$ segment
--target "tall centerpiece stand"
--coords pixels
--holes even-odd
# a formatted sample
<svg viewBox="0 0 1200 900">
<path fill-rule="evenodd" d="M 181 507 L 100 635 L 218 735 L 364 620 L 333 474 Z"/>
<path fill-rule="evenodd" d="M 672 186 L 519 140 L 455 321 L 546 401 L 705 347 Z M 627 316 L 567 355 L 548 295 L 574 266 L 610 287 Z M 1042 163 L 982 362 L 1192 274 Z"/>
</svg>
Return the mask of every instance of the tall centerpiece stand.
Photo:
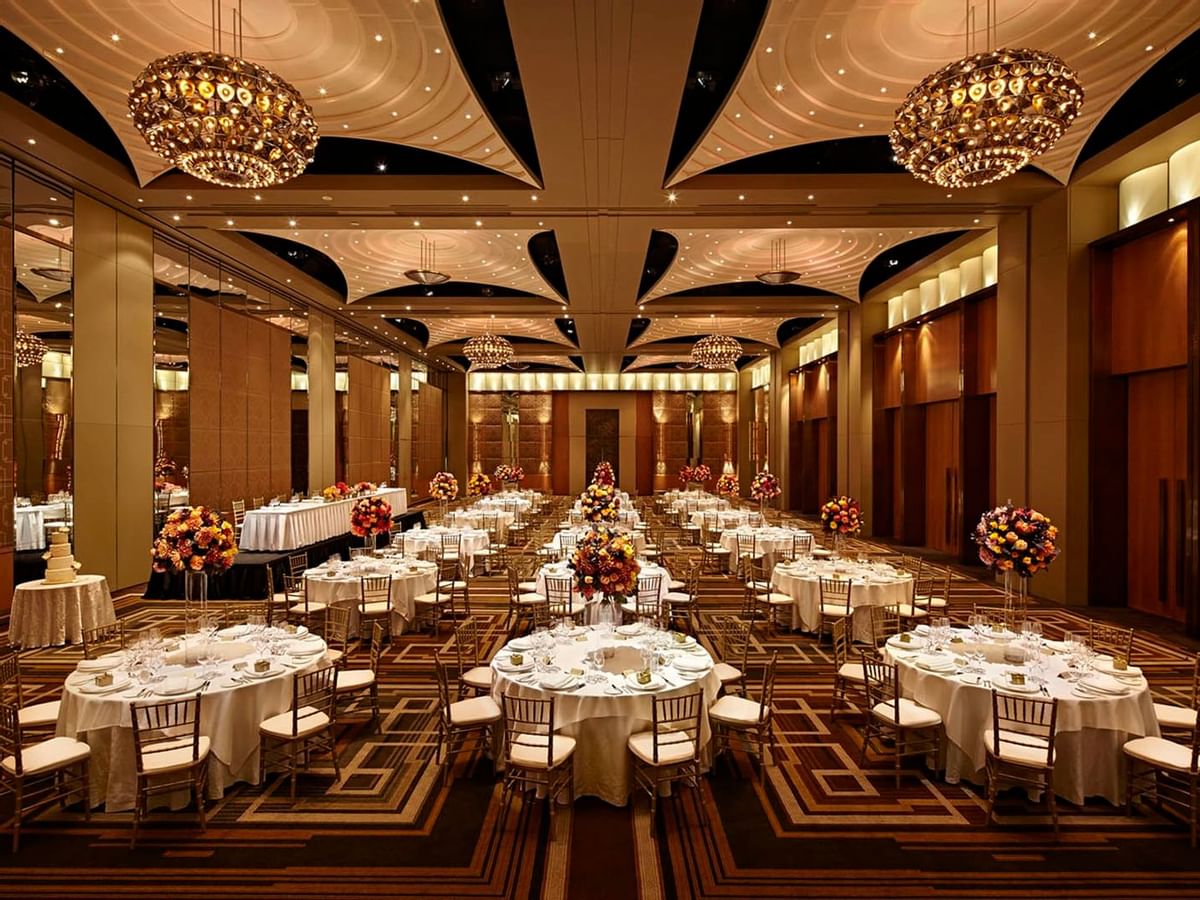
<svg viewBox="0 0 1200 900">
<path fill-rule="evenodd" d="M 1049 566 L 1060 552 L 1057 543 L 1058 531 L 1047 516 L 1032 508 L 1015 506 L 1010 502 L 982 514 L 972 537 L 978 546 L 980 559 L 992 572 L 1001 572 L 1003 579 L 1005 617 L 1011 627 L 1026 617 L 1029 599 L 1029 582 L 1033 575 Z"/>
</svg>

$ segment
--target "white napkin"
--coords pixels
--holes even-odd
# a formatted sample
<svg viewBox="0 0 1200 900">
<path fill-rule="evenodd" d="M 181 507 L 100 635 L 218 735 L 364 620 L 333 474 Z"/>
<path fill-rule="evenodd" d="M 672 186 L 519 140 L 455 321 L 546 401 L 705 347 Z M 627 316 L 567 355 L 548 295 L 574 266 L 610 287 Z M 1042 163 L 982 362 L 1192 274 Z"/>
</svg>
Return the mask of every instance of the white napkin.
<svg viewBox="0 0 1200 900">
<path fill-rule="evenodd" d="M 675 668 L 685 671 L 703 671 L 709 669 L 711 664 L 708 658 L 700 655 L 684 655 L 677 657 L 674 661 Z"/>
<path fill-rule="evenodd" d="M 544 688 L 553 690 L 565 688 L 572 685 L 576 682 L 577 677 L 567 672 L 561 673 L 550 673 L 542 676 L 539 683 Z"/>
<path fill-rule="evenodd" d="M 1087 689 L 1097 693 L 1120 695 L 1127 693 L 1128 687 L 1119 683 L 1116 679 L 1104 674 L 1092 673 L 1082 680 L 1082 685 Z"/>
</svg>

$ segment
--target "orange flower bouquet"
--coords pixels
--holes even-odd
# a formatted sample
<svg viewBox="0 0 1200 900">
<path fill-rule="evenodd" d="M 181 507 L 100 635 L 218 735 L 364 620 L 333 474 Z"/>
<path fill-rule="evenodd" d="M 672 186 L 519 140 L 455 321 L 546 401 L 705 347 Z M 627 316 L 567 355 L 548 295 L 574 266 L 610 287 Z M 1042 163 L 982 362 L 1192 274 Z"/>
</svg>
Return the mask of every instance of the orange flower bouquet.
<svg viewBox="0 0 1200 900">
<path fill-rule="evenodd" d="M 607 527 L 599 526 L 582 537 L 577 543 L 571 564 L 578 589 L 582 596 L 589 599 L 598 594 L 627 596 L 635 592 L 640 569 L 634 546 L 627 535 L 610 531 Z"/>
<path fill-rule="evenodd" d="M 232 524 L 204 506 L 180 508 L 168 516 L 151 549 L 153 571 L 161 573 L 171 571 L 213 574 L 225 571 L 232 566 L 238 553 Z"/>
<path fill-rule="evenodd" d="M 617 520 L 620 508 L 620 499 L 613 485 L 593 483 L 580 495 L 580 509 L 585 520 L 592 522 L 613 522 Z"/>
<path fill-rule="evenodd" d="M 861 529 L 863 522 L 860 504 L 856 499 L 846 496 L 840 496 L 828 500 L 821 508 L 820 514 L 823 529 L 840 535 L 857 534 Z"/>
</svg>

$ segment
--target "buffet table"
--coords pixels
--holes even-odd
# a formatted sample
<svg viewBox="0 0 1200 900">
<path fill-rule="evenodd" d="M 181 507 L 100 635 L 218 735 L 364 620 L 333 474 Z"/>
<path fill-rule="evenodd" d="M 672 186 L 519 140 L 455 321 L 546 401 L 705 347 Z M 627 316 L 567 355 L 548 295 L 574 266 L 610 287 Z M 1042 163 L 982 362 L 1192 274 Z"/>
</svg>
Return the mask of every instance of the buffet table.
<svg viewBox="0 0 1200 900">
<path fill-rule="evenodd" d="M 113 602 L 105 576 L 93 574 L 77 575 L 75 581 L 63 584 L 48 584 L 41 580 L 21 583 L 15 587 L 11 612 L 9 642 L 24 648 L 54 646 L 82 641 L 82 631 L 114 623 L 116 618 Z"/>
<path fill-rule="evenodd" d="M 267 506 L 246 512 L 238 548 L 245 550 L 288 551 L 311 545 L 345 534 L 349 531 L 351 510 L 356 498 L 330 502 L 311 500 Z M 379 497 L 391 504 L 394 516 L 407 510 L 407 491 L 402 488 L 383 488 L 370 495 Z"/>
</svg>

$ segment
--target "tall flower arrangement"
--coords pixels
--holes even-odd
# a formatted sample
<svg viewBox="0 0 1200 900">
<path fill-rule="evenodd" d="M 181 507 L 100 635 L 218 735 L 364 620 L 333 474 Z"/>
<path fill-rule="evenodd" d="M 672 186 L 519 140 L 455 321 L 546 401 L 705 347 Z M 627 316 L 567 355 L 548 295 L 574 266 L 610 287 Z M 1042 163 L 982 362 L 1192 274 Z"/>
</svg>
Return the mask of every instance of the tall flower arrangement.
<svg viewBox="0 0 1200 900">
<path fill-rule="evenodd" d="M 596 593 L 626 596 L 635 592 L 640 569 L 634 545 L 626 535 L 599 526 L 585 534 L 577 543 L 571 564 L 579 591 L 586 598 L 592 598 Z"/>
<path fill-rule="evenodd" d="M 997 507 L 983 514 L 975 529 L 973 537 L 979 548 L 979 558 L 991 570 L 1006 573 L 1012 572 L 1025 579 L 1048 567 L 1060 552 L 1057 543 L 1058 530 L 1047 516 L 1031 508 L 1005 504 Z"/>
<path fill-rule="evenodd" d="M 151 549 L 153 571 L 160 573 L 170 571 L 205 573 L 212 574 L 224 571 L 231 567 L 238 553 L 233 525 L 205 506 L 178 509 L 168 516 Z"/>
<path fill-rule="evenodd" d="M 765 469 L 756 474 L 751 484 L 750 493 L 751 498 L 762 503 L 773 499 L 781 493 L 779 479 L 772 473 Z"/>
<path fill-rule="evenodd" d="M 679 480 L 685 487 L 692 482 L 693 476 L 693 469 L 690 465 L 686 464 L 679 469 L 678 474 Z"/>
<path fill-rule="evenodd" d="M 585 520 L 592 522 L 613 522 L 617 520 L 620 508 L 620 499 L 613 485 L 592 483 L 584 491 L 580 496 L 580 510 Z"/>
<path fill-rule="evenodd" d="M 718 495 L 728 497 L 733 497 L 738 495 L 740 488 L 739 480 L 736 474 L 731 472 L 727 472 L 722 474 L 717 480 L 716 491 Z"/>
<path fill-rule="evenodd" d="M 351 509 L 350 528 L 353 534 L 362 537 L 370 537 L 390 531 L 392 522 L 392 506 L 380 497 L 362 497 L 355 501 Z"/>
<path fill-rule="evenodd" d="M 455 499 L 458 494 L 458 482 L 452 473 L 444 471 L 438 471 L 429 482 L 430 495 L 435 499 L 444 503 Z"/>
<path fill-rule="evenodd" d="M 481 472 L 477 472 L 470 475 L 467 485 L 467 496 L 487 496 L 494 492 L 494 486 L 490 476 Z"/>
<path fill-rule="evenodd" d="M 712 476 L 711 468 L 707 464 L 700 463 L 693 467 L 691 471 L 691 482 L 697 484 L 703 484 L 710 480 Z"/>
<path fill-rule="evenodd" d="M 821 508 L 820 515 L 823 530 L 829 531 L 841 535 L 857 534 L 862 526 L 863 519 L 859 502 L 854 498 L 843 495 L 829 499 Z"/>
<path fill-rule="evenodd" d="M 354 494 L 361 495 L 372 493 L 377 490 L 377 486 L 375 483 L 364 480 L 356 483 L 352 490 Z"/>
<path fill-rule="evenodd" d="M 497 481 L 504 483 L 515 483 L 524 479 L 525 475 L 522 467 L 518 465 L 513 465 L 501 464 L 495 469 L 493 474 Z"/>
<path fill-rule="evenodd" d="M 613 468 L 610 462 L 606 461 L 600 461 L 595 468 L 593 476 L 592 483 L 612 486 L 615 482 L 615 477 Z"/>
</svg>

